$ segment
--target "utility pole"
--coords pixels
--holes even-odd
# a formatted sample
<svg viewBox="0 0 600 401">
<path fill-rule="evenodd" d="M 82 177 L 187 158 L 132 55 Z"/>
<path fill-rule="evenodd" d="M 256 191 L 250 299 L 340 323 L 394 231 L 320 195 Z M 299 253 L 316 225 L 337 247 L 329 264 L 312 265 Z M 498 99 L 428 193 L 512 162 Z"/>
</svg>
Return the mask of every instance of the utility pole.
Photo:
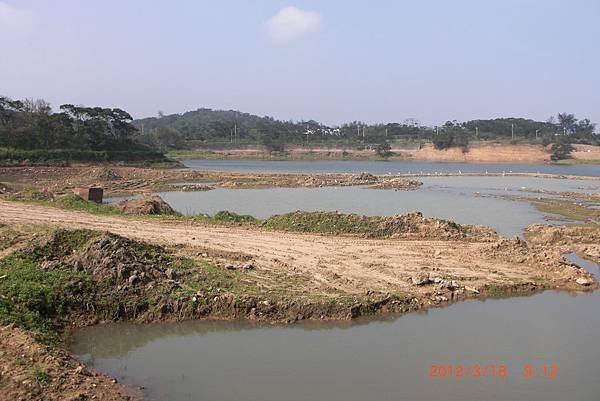
<svg viewBox="0 0 600 401">
<path fill-rule="evenodd" d="M 511 135 L 513 141 L 514 139 L 514 124 L 511 124 Z"/>
<path fill-rule="evenodd" d="M 476 127 L 476 137 L 478 140 L 478 128 L 476 125 L 475 129 Z"/>
<path fill-rule="evenodd" d="M 306 146 L 308 150 L 309 147 L 309 127 L 307 123 L 306 128 Z"/>
<path fill-rule="evenodd" d="M 388 135 L 388 129 L 386 126 L 385 131 L 385 136 L 387 139 Z"/>
<path fill-rule="evenodd" d="M 535 132 L 535 139 L 537 140 L 538 139 L 538 135 L 539 129 L 536 129 Z"/>
<path fill-rule="evenodd" d="M 237 125 L 238 124 L 234 123 L 234 142 L 237 142 Z"/>
</svg>

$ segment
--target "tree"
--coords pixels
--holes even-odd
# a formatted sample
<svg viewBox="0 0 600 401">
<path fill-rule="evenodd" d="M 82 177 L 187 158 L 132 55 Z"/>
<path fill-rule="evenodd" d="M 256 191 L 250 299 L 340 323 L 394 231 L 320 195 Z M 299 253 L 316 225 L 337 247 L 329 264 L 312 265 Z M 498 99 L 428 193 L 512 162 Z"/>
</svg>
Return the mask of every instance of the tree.
<svg viewBox="0 0 600 401">
<path fill-rule="evenodd" d="M 392 155 L 391 148 L 390 144 L 386 141 L 383 141 L 377 145 L 375 149 L 377 154 L 381 157 L 388 157 Z"/>
<path fill-rule="evenodd" d="M 561 138 L 561 139 L 552 145 L 551 150 L 552 151 L 551 158 L 552 161 L 556 161 L 570 158 L 571 157 L 570 153 L 576 149 L 566 140 Z"/>
<path fill-rule="evenodd" d="M 452 134 L 444 132 L 438 134 L 433 137 L 432 141 L 434 145 L 435 149 L 441 150 L 451 148 L 453 145 L 453 138 Z"/>
<path fill-rule="evenodd" d="M 447 121 L 442 128 L 442 133 L 433 136 L 432 141 L 435 148 L 439 150 L 446 149 L 453 147 L 460 147 L 465 151 L 468 147 L 469 141 L 467 132 L 465 131 L 464 124 L 461 124 L 456 121 Z"/>
<path fill-rule="evenodd" d="M 577 120 L 573 114 L 565 113 L 559 113 L 557 116 L 558 126 L 564 134 L 573 134 L 576 130 L 577 124 Z"/>
</svg>

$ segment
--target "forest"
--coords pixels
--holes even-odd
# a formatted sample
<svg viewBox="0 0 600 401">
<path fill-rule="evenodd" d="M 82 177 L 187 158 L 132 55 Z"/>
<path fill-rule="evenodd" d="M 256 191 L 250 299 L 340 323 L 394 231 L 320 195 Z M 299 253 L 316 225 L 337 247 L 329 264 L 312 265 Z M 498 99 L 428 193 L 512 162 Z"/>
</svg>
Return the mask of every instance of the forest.
<svg viewBox="0 0 600 401">
<path fill-rule="evenodd" d="M 0 97 L 0 158 L 18 161 L 27 160 L 34 162 L 58 160 L 69 161 L 123 161 L 136 160 L 143 161 L 164 159 L 163 153 L 139 142 L 138 131 L 132 124 L 132 117 L 124 110 L 117 108 L 87 107 L 64 104 L 59 107 L 60 112 L 53 112 L 51 105 L 42 99 L 13 100 L 6 97 Z"/>
<path fill-rule="evenodd" d="M 374 149 L 382 155 L 387 155 L 392 144 L 423 145 L 430 142 L 438 149 L 457 147 L 466 149 L 472 141 L 494 141 L 516 143 L 538 143 L 546 145 L 554 142 L 600 144 L 600 136 L 595 131 L 595 124 L 586 118 L 578 119 L 574 114 L 560 113 L 545 121 L 517 118 L 482 119 L 463 122 L 454 120 L 437 127 L 426 126 L 413 119 L 387 123 L 371 124 L 355 121 L 332 127 L 315 121 L 284 121 L 231 110 L 213 110 L 204 108 L 179 114 L 164 115 L 161 111 L 156 117 L 134 120 L 130 114 L 119 108 L 88 107 L 69 104 L 60 105 L 56 112 L 47 101 L 40 99 L 13 100 L 7 97 L 0 97 L 0 159 L 37 160 L 49 159 L 103 161 L 130 160 L 161 160 L 165 151 L 175 149 L 228 148 L 255 145 L 270 151 L 282 151 L 291 146 L 336 146 Z"/>
<path fill-rule="evenodd" d="M 578 120 L 574 114 L 560 113 L 544 122 L 521 118 L 505 118 L 472 120 L 464 122 L 448 121 L 440 127 L 425 126 L 413 119 L 382 124 L 369 124 L 358 121 L 349 122 L 336 126 L 328 126 L 312 120 L 295 122 L 277 120 L 271 117 L 263 117 L 232 110 L 214 110 L 204 108 L 180 114 L 165 115 L 159 112 L 158 116 L 132 121 L 139 131 L 142 142 L 164 149 L 190 148 L 233 147 L 244 145 L 261 145 L 272 150 L 282 150 L 287 146 L 346 146 L 359 148 L 363 146 L 373 147 L 383 144 L 406 143 L 421 144 L 432 142 L 438 148 L 467 147 L 470 141 L 490 141 L 549 144 L 560 138 L 565 138 L 574 143 L 599 144 L 600 136 L 595 133 L 595 125 L 588 119 Z"/>
</svg>

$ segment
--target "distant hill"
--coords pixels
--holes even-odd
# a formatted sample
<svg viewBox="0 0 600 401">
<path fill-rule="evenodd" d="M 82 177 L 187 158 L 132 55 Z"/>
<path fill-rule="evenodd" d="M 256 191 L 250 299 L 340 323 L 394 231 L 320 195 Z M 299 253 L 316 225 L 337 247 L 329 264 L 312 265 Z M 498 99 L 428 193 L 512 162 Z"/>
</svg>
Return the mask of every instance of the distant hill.
<svg viewBox="0 0 600 401">
<path fill-rule="evenodd" d="M 402 123 L 366 124 L 359 121 L 350 122 L 335 127 L 322 124 L 313 120 L 307 121 L 282 121 L 266 116 L 260 116 L 233 110 L 215 110 L 202 108 L 195 111 L 134 120 L 133 125 L 140 131 L 141 139 L 147 143 L 165 148 L 199 147 L 228 144 L 234 146 L 249 144 L 261 144 L 273 150 L 281 150 L 284 145 L 315 144 L 340 144 L 358 147 L 386 142 L 403 141 L 425 142 L 432 141 L 442 147 L 468 144 L 468 140 L 483 140 L 516 141 L 530 143 L 551 142 L 555 135 L 569 135 L 573 142 L 598 143 L 598 135 L 594 134 L 595 125 L 587 119 L 578 120 L 571 114 L 563 113 L 545 122 L 522 118 L 479 119 L 463 122 L 449 121 L 440 127 L 432 127 L 424 126 L 413 120 L 406 120 Z"/>
</svg>

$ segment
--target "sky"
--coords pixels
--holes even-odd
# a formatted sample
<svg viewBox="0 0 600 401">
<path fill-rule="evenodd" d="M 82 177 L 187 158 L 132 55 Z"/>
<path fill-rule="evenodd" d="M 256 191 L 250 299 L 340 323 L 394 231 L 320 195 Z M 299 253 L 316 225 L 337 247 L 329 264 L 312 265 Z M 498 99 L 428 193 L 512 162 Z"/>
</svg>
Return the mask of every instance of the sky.
<svg viewBox="0 0 600 401">
<path fill-rule="evenodd" d="M 111 0 L 93 1 L 67 0 L 0 0 L 0 95 L 16 98 L 44 98 L 55 106 L 65 103 L 124 108 L 137 118 L 190 111 L 198 108 L 233 109 L 285 120 L 313 119 L 330 125 L 357 120 L 369 123 L 416 119 L 429 126 L 451 121 L 515 116 L 543 120 L 559 112 L 571 112 L 600 124 L 600 0 L 399 1 L 310 1 L 242 0 L 197 1 Z"/>
</svg>

